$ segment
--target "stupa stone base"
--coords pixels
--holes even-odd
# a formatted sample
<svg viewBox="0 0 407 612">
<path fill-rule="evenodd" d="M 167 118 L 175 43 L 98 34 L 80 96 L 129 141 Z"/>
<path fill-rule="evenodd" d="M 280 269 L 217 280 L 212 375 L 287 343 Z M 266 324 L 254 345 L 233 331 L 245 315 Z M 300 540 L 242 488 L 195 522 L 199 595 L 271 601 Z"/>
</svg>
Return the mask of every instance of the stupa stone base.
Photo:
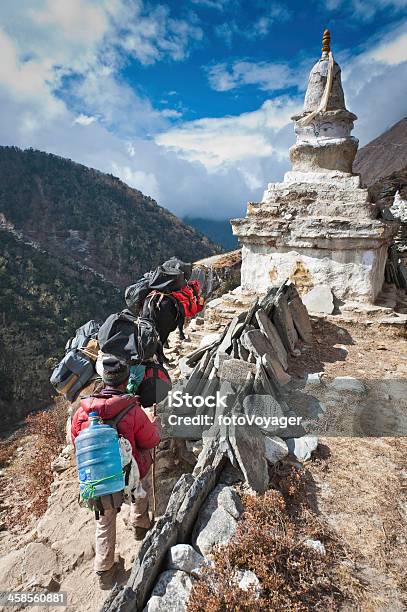
<svg viewBox="0 0 407 612">
<path fill-rule="evenodd" d="M 242 288 L 263 293 L 271 286 L 279 286 L 288 278 L 295 283 L 301 293 L 319 284 L 328 284 L 337 298 L 344 300 L 356 300 L 373 302 L 381 291 L 389 241 L 394 232 L 394 225 L 377 219 L 377 209 L 368 200 L 368 191 L 360 187 L 359 176 L 335 171 L 322 173 L 303 172 L 288 172 L 283 183 L 270 183 L 261 203 L 249 203 L 246 218 L 232 220 L 233 230 L 242 243 Z"/>
<path fill-rule="evenodd" d="M 276 250 L 264 244 L 243 246 L 243 259 L 241 275 L 242 289 L 265 293 L 270 286 L 280 286 L 287 278 L 293 281 L 301 293 L 306 292 L 320 284 L 328 284 L 336 297 L 346 301 L 353 300 L 373 303 L 382 288 L 384 272 L 387 256 L 387 246 L 374 250 L 343 250 L 333 251 L 322 249 Z"/>
</svg>

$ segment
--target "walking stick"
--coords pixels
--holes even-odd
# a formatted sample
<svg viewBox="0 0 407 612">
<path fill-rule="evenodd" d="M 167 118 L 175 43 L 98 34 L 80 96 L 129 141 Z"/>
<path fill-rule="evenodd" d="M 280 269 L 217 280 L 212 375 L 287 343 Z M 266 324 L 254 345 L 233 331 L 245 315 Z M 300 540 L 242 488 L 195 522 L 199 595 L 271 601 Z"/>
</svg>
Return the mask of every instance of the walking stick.
<svg viewBox="0 0 407 612">
<path fill-rule="evenodd" d="M 153 506 L 152 510 L 153 520 L 155 519 L 156 513 L 156 447 L 154 447 L 153 449 L 153 453 L 152 476 L 152 490 Z M 156 403 L 154 403 L 153 406 L 153 416 L 156 417 Z"/>
</svg>

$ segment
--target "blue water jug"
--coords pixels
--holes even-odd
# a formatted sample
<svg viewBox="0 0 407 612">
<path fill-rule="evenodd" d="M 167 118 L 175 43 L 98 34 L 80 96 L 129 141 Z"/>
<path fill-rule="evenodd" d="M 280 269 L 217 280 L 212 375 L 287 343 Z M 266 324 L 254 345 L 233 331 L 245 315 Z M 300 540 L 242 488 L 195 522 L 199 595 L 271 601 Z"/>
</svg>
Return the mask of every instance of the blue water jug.
<svg viewBox="0 0 407 612">
<path fill-rule="evenodd" d="M 80 495 L 83 501 L 122 491 L 125 486 L 117 431 L 111 426 L 101 423 L 100 418 L 97 412 L 91 412 L 89 416 L 89 427 L 81 431 L 75 441 L 77 466 L 80 485 Z"/>
</svg>

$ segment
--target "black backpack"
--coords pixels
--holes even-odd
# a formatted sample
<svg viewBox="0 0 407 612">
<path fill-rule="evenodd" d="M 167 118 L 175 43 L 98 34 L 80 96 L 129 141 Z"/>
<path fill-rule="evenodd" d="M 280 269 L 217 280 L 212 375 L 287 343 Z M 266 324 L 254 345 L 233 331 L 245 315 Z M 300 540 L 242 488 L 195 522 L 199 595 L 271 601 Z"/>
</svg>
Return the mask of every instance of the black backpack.
<svg viewBox="0 0 407 612">
<path fill-rule="evenodd" d="M 184 277 L 187 282 L 190 278 L 192 273 L 193 266 L 192 263 L 186 263 L 174 256 L 167 261 L 162 264 L 162 268 L 166 270 L 178 270 L 184 273 Z"/>
<path fill-rule="evenodd" d="M 134 315 L 138 315 L 148 294 L 149 294 L 151 290 L 149 284 L 152 273 L 147 273 L 135 283 L 127 287 L 125 293 L 125 300 L 128 308 Z"/>
<path fill-rule="evenodd" d="M 150 318 L 140 317 L 136 321 L 134 333 L 130 337 L 126 350 L 130 350 L 132 361 L 142 362 L 143 361 L 152 359 L 157 352 L 160 344 L 158 333 L 153 321 Z"/>
<path fill-rule="evenodd" d="M 155 326 L 151 320 L 143 318 L 138 318 L 129 310 L 123 310 L 123 312 L 111 314 L 100 328 L 98 335 L 99 346 L 103 353 L 110 354 L 125 361 L 135 360 L 140 361 L 144 359 L 151 359 L 157 351 L 159 343 L 158 335 Z"/>
<path fill-rule="evenodd" d="M 166 293 L 170 293 L 178 290 L 186 284 L 184 272 L 182 270 L 175 268 L 166 268 L 163 266 L 158 266 L 152 274 L 149 284 L 150 289 Z"/>
<path fill-rule="evenodd" d="M 164 400 L 167 396 L 172 387 L 171 379 L 165 367 L 161 364 L 156 363 L 146 364 L 146 369 L 144 377 L 137 390 L 137 394 L 140 396 L 140 400 L 143 407 L 149 407 Z"/>
</svg>

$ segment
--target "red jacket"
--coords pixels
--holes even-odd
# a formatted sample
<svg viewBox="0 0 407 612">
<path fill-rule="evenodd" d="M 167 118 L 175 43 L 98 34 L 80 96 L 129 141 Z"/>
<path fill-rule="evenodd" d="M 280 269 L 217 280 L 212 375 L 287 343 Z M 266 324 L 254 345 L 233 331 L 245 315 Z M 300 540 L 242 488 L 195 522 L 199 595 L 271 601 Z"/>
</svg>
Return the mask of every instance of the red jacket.
<svg viewBox="0 0 407 612">
<path fill-rule="evenodd" d="M 131 444 L 134 458 L 137 462 L 140 472 L 140 477 L 143 478 L 147 473 L 152 463 L 151 455 L 148 451 L 158 445 L 160 441 L 157 423 L 152 423 L 147 415 L 141 407 L 139 398 L 125 394 L 118 390 L 107 387 L 99 393 L 81 400 L 80 405 L 73 417 L 71 427 L 71 434 L 73 445 L 79 432 L 88 427 L 88 414 L 94 411 L 103 419 L 112 419 L 120 412 L 130 404 L 136 402 L 136 406 L 130 410 L 119 422 L 117 426 L 118 433 L 128 439 Z"/>
</svg>

